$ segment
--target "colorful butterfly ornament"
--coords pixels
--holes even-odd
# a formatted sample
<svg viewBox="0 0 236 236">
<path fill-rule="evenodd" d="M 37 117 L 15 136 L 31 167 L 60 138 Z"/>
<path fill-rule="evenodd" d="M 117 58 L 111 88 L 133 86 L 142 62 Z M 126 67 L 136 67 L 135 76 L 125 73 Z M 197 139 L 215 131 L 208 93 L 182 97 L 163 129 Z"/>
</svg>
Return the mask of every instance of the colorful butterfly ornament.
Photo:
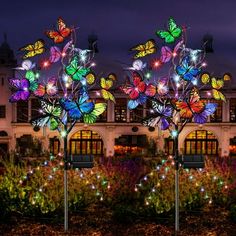
<svg viewBox="0 0 236 236">
<path fill-rule="evenodd" d="M 141 71 L 147 66 L 147 63 L 142 63 L 144 62 L 139 59 L 136 60 L 134 60 L 132 66 L 133 67 L 129 67 L 126 69 L 130 70 L 134 70 Z"/>
<path fill-rule="evenodd" d="M 168 79 L 167 77 L 163 77 L 159 79 L 157 85 L 157 91 L 158 95 L 163 96 L 167 95 L 169 91 L 168 83 Z"/>
<path fill-rule="evenodd" d="M 100 85 L 102 89 L 101 90 L 102 97 L 106 100 L 110 100 L 114 102 L 115 102 L 115 99 L 113 94 L 109 91 L 108 91 L 113 85 L 113 81 L 116 80 L 116 76 L 113 74 L 109 74 L 107 78 L 101 78 L 100 81 Z"/>
<path fill-rule="evenodd" d="M 147 98 L 147 97 L 145 94 L 146 88 L 146 84 L 142 79 L 141 75 L 138 72 L 134 71 L 132 73 L 132 77 L 129 79 L 131 80 L 130 83 L 120 88 L 125 94 L 129 95 L 129 98 L 132 99 L 128 101 L 128 108 L 131 109 L 135 109 L 138 105 L 142 105 L 146 102 Z"/>
<path fill-rule="evenodd" d="M 42 115 L 38 117 L 31 119 L 30 123 L 35 127 L 42 127 L 46 125 L 51 129 L 49 130 L 55 130 L 58 128 L 59 124 L 60 117 L 62 113 L 62 110 L 58 103 L 57 105 L 49 103 L 48 103 L 44 101 L 41 101 Z"/>
<path fill-rule="evenodd" d="M 95 103 L 93 110 L 89 113 L 86 113 L 83 115 L 83 119 L 84 123 L 89 124 L 95 123 L 98 116 L 102 114 L 106 109 L 107 105 L 106 103 Z"/>
<path fill-rule="evenodd" d="M 30 90 L 29 92 L 30 83 L 27 79 L 23 78 L 24 79 L 12 78 L 10 80 L 9 78 L 9 83 L 13 88 L 17 90 L 17 91 L 12 94 L 9 100 L 9 102 L 14 103 L 12 102 L 17 102 L 21 100 L 26 101 L 30 96 Z"/>
<path fill-rule="evenodd" d="M 68 112 L 68 116 L 72 119 L 74 120 L 78 120 L 82 118 L 85 115 L 83 114 L 88 114 L 92 112 L 94 109 L 94 103 L 89 101 L 88 102 L 89 98 L 88 93 L 85 91 L 81 91 L 80 95 L 77 101 L 74 101 L 68 98 L 64 98 L 60 99 L 60 103 L 64 110 Z"/>
<path fill-rule="evenodd" d="M 71 47 L 72 43 L 72 41 L 68 41 L 70 42 L 67 42 L 65 46 L 64 46 L 62 50 L 58 47 L 56 46 L 52 46 L 50 49 L 50 53 L 49 62 L 51 63 L 55 63 L 59 61 L 60 59 L 64 58 L 67 54 L 68 49 Z"/>
<path fill-rule="evenodd" d="M 62 43 L 65 39 L 66 38 L 71 35 L 72 29 L 68 27 L 67 27 L 64 21 L 60 16 L 57 21 L 57 29 L 55 30 L 50 30 L 46 31 L 46 35 L 51 39 L 55 42 L 53 43 Z"/>
<path fill-rule="evenodd" d="M 144 57 L 151 54 L 155 53 L 157 49 L 156 50 L 155 41 L 153 39 L 149 39 L 146 43 L 142 44 L 139 44 L 135 46 L 130 49 L 132 51 L 137 51 L 135 55 L 134 54 L 134 59 L 141 58 L 139 57 Z"/>
<path fill-rule="evenodd" d="M 191 81 L 191 82 L 200 74 L 201 70 L 201 69 L 194 66 L 190 63 L 190 59 L 189 56 L 185 56 L 182 61 L 180 65 L 176 66 L 176 71 L 178 75 L 186 81 Z"/>
<path fill-rule="evenodd" d="M 57 79 L 54 75 L 53 77 L 51 77 L 47 80 L 47 84 L 46 85 L 40 84 L 42 83 L 38 84 L 38 88 L 34 91 L 33 90 L 34 95 L 38 97 L 42 97 L 46 95 L 51 96 L 53 96 L 57 94 L 58 92 L 58 88 L 56 84 L 57 83 Z"/>
<path fill-rule="evenodd" d="M 220 90 L 224 85 L 224 79 L 229 79 L 226 73 L 223 78 L 223 79 L 216 79 L 215 77 L 211 77 L 209 73 L 204 73 L 201 75 L 201 79 L 203 84 L 207 84 L 211 82 L 212 90 L 212 94 L 214 98 L 214 99 L 218 100 L 222 100 L 222 101 L 226 102 L 226 100 L 225 96 Z"/>
<path fill-rule="evenodd" d="M 79 65 L 79 60 L 78 55 L 75 55 L 71 60 L 69 64 L 69 65 L 66 66 L 65 69 L 66 74 L 70 76 L 74 81 L 79 81 L 87 75 L 90 71 L 90 69 L 88 68 L 83 67 Z"/>
<path fill-rule="evenodd" d="M 175 101 L 174 104 L 179 112 L 181 118 L 190 119 L 192 118 L 194 114 L 198 114 L 204 111 L 205 104 L 200 98 L 198 90 L 195 88 L 193 88 L 190 93 L 189 99 L 186 101 Z"/>
<path fill-rule="evenodd" d="M 167 46 L 163 46 L 161 49 L 161 54 L 160 61 L 161 63 L 165 63 L 169 62 L 172 58 L 175 58 L 178 54 L 179 49 L 181 48 L 184 42 L 183 40 L 182 40 L 178 42 L 174 48 L 173 51 Z"/>
<path fill-rule="evenodd" d="M 205 106 L 203 111 L 199 113 L 194 114 L 193 119 L 194 117 L 194 122 L 199 124 L 203 124 L 207 122 L 207 120 L 208 116 L 212 115 L 216 111 L 217 105 L 216 103 L 207 103 Z"/>
<path fill-rule="evenodd" d="M 184 52 L 186 52 L 189 56 L 191 61 L 195 63 L 197 63 L 203 51 L 199 49 L 196 49 L 194 50 L 190 48 L 184 48 Z"/>
<path fill-rule="evenodd" d="M 23 51 L 25 52 L 25 56 L 24 54 L 23 59 L 29 58 L 30 57 L 34 57 L 34 56 L 42 54 L 45 50 L 45 45 L 44 40 L 40 39 L 38 40 L 34 43 L 32 44 L 28 44 L 19 49 L 19 51 Z"/>
<path fill-rule="evenodd" d="M 157 101 L 152 101 L 152 111 L 153 113 L 142 121 L 143 125 L 150 127 L 154 127 L 158 125 L 160 122 L 160 126 L 161 130 L 167 130 L 170 126 L 170 120 L 173 113 L 173 108 L 169 105 L 162 105 L 156 102 Z"/>
<path fill-rule="evenodd" d="M 166 43 L 171 43 L 175 42 L 175 40 L 181 36 L 182 32 L 182 28 L 178 27 L 174 19 L 173 18 L 169 18 L 168 25 L 168 30 L 160 30 L 156 32 L 157 36 L 158 36 L 162 39 L 164 39 Z"/>
<path fill-rule="evenodd" d="M 38 87 L 38 80 L 40 76 L 41 75 L 37 72 L 35 72 L 31 70 L 27 70 L 25 74 L 25 78 L 29 81 L 30 85 L 29 90 L 31 91 L 35 91 Z"/>
<path fill-rule="evenodd" d="M 28 60 L 23 60 L 21 66 L 14 68 L 18 70 L 24 70 L 22 71 L 27 70 L 25 71 L 32 70 L 34 67 L 35 69 L 36 63 L 34 63 L 31 61 L 27 59 Z"/>
</svg>

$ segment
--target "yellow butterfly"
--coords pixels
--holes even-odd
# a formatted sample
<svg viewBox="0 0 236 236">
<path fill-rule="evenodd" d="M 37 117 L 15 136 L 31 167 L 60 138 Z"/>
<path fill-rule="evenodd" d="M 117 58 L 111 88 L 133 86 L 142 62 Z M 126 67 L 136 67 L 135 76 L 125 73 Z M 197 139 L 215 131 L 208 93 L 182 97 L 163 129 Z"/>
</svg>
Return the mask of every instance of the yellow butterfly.
<svg viewBox="0 0 236 236">
<path fill-rule="evenodd" d="M 38 40 L 33 44 L 29 44 L 19 49 L 21 51 L 25 51 L 25 56 L 24 54 L 23 59 L 30 58 L 28 57 L 33 57 L 39 54 L 42 54 L 45 50 L 45 44 L 43 40 L 40 39 Z"/>
<path fill-rule="evenodd" d="M 225 96 L 221 91 L 219 91 L 224 85 L 224 80 L 229 80 L 230 78 L 231 77 L 227 74 L 226 73 L 223 77 L 223 79 L 217 79 L 213 77 L 211 77 L 209 73 L 203 73 L 201 76 L 201 80 L 203 84 L 207 84 L 211 81 L 212 90 L 212 94 L 214 98 L 214 99 L 219 100 L 226 101 Z"/>
<path fill-rule="evenodd" d="M 151 39 L 146 42 L 147 43 L 137 45 L 134 47 L 130 49 L 133 51 L 137 51 L 135 55 L 134 54 L 134 59 L 136 59 L 156 52 L 155 40 Z"/>
<path fill-rule="evenodd" d="M 107 77 L 109 78 L 101 78 L 100 83 L 102 89 L 101 90 L 102 97 L 106 100 L 110 100 L 114 102 L 115 102 L 115 99 L 112 93 L 108 91 L 113 85 L 113 81 L 112 79 L 108 79 L 112 77 L 112 78 L 116 78 L 112 75 L 114 74 L 111 75 L 111 74 Z"/>
<path fill-rule="evenodd" d="M 218 90 L 222 88 L 224 84 L 224 80 L 220 79 L 217 79 L 213 77 L 211 80 L 211 84 L 213 89 L 212 90 L 213 97 L 217 100 L 222 100 L 226 102 L 225 95 L 221 92 Z"/>
</svg>

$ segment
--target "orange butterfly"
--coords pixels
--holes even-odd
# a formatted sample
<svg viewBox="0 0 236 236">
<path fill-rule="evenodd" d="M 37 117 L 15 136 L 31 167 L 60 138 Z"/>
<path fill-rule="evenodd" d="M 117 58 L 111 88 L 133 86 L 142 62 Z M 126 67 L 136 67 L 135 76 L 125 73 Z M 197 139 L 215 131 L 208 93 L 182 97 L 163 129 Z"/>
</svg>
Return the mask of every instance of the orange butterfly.
<svg viewBox="0 0 236 236">
<path fill-rule="evenodd" d="M 205 106 L 205 103 L 201 100 L 198 92 L 196 88 L 193 88 L 190 94 L 190 97 L 188 102 L 183 101 L 179 101 L 175 102 L 176 107 L 180 110 L 180 117 L 182 118 L 189 119 L 193 117 L 193 114 L 200 113 L 202 112 Z"/>
<path fill-rule="evenodd" d="M 62 43 L 66 37 L 68 37 L 71 33 L 72 29 L 68 28 L 65 23 L 63 19 L 59 17 L 57 23 L 57 30 L 52 30 L 46 31 L 46 35 L 51 39 L 53 39 L 55 43 Z"/>
</svg>

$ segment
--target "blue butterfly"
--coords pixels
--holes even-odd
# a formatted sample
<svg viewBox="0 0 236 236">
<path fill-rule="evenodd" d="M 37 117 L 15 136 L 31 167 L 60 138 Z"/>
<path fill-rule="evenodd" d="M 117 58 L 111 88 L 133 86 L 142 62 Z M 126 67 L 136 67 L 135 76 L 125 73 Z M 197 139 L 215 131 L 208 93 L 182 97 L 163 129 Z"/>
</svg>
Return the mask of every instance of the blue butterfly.
<svg viewBox="0 0 236 236">
<path fill-rule="evenodd" d="M 128 101 L 128 107 L 130 110 L 134 109 L 139 105 L 143 105 L 145 104 L 147 100 L 147 96 L 144 94 L 139 94 L 139 97 L 136 99 L 132 99 Z"/>
<path fill-rule="evenodd" d="M 203 124 L 207 122 L 208 115 L 209 116 L 211 115 L 216 111 L 217 105 L 216 103 L 207 103 L 205 106 L 204 110 L 200 113 L 198 113 L 194 114 L 194 122 L 199 124 Z"/>
<path fill-rule="evenodd" d="M 60 101 L 60 103 L 64 110 L 68 112 L 69 117 L 74 120 L 77 120 L 83 117 L 84 114 L 87 114 L 93 111 L 94 107 L 94 103 L 92 102 L 87 102 L 87 101 L 89 98 L 88 93 L 84 91 L 83 92 L 79 97 L 78 101 L 74 101 L 67 98 L 62 98 Z"/>
<path fill-rule="evenodd" d="M 176 67 L 176 70 L 177 74 L 181 76 L 184 80 L 188 81 L 192 81 L 196 76 L 200 74 L 201 70 L 200 68 L 196 68 L 190 64 L 190 60 L 189 56 L 185 56 L 182 61 L 181 64 Z"/>
</svg>

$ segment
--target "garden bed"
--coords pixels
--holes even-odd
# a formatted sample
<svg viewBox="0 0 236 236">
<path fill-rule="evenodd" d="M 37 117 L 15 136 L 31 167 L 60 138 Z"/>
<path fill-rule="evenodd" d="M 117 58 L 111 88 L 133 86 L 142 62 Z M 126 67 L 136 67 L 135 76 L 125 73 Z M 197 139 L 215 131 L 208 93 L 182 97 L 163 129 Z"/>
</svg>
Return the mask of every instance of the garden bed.
<svg viewBox="0 0 236 236">
<path fill-rule="evenodd" d="M 70 216 L 69 230 L 66 234 L 64 231 L 62 218 L 46 218 L 36 219 L 21 217 L 16 215 L 1 222 L 0 227 L 0 235 L 9 236 L 14 235 L 45 235 L 49 236 L 54 235 L 59 235 L 110 236 L 116 235 L 123 236 L 128 236 L 137 235 L 144 236 L 159 235 L 166 236 L 174 234 L 174 217 L 172 216 L 164 218 L 163 217 L 149 218 L 141 218 L 129 219 L 125 222 L 114 218 L 112 213 L 108 208 L 104 207 L 93 206 L 86 210 L 77 213 Z M 229 212 L 222 208 L 211 208 L 207 210 L 187 212 L 180 212 L 180 231 L 179 235 L 214 236 L 232 236 L 236 235 L 236 222 L 233 222 L 229 217 Z"/>
</svg>

